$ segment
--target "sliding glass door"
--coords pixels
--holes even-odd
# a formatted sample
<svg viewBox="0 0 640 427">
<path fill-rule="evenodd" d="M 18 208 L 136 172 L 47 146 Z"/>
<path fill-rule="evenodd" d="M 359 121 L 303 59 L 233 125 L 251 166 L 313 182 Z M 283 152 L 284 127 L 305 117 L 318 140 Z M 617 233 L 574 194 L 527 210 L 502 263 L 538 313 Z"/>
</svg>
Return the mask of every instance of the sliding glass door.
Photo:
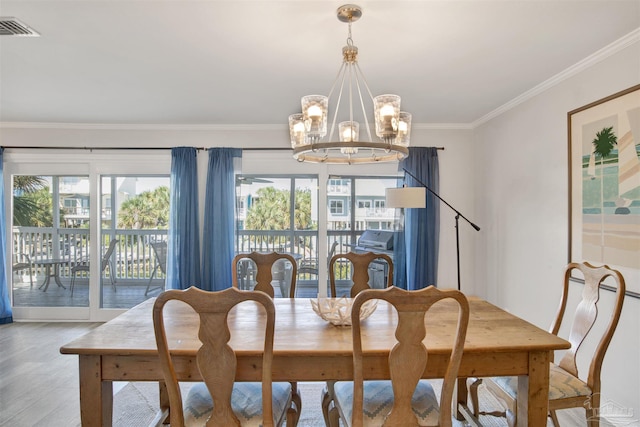
<svg viewBox="0 0 640 427">
<path fill-rule="evenodd" d="M 12 219 L 8 229 L 7 252 L 11 258 L 9 278 L 15 319 L 70 320 L 107 320 L 157 294 L 164 288 L 166 260 L 166 241 L 169 212 L 169 184 L 170 152 L 164 151 L 157 154 L 135 157 L 128 154 L 63 155 L 55 153 L 49 156 L 28 154 L 11 156 L 5 163 L 6 193 L 12 196 L 7 201 L 7 216 Z"/>
<path fill-rule="evenodd" d="M 88 307 L 89 300 L 78 293 L 72 298 L 70 289 L 75 266 L 86 261 L 89 249 L 88 241 L 90 226 L 90 210 L 89 177 L 82 175 L 13 175 L 12 180 L 13 211 L 12 216 L 13 226 L 11 230 L 12 282 L 13 303 L 14 307 Z"/>
</svg>

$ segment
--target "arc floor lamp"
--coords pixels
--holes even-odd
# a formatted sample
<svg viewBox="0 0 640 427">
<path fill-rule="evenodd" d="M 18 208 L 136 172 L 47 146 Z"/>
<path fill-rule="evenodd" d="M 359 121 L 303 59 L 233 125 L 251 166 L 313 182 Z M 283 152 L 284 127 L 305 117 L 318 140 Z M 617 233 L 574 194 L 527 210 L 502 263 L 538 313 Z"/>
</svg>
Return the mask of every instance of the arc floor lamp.
<svg viewBox="0 0 640 427">
<path fill-rule="evenodd" d="M 386 199 L 386 208 L 426 208 L 426 190 L 427 190 L 452 210 L 455 212 L 456 244 L 457 276 L 457 282 L 458 290 L 461 290 L 460 267 L 459 221 L 459 218 L 462 218 L 470 224 L 476 231 L 480 231 L 480 227 L 472 222 L 460 212 L 436 193 L 417 177 L 405 169 L 403 169 L 405 173 L 412 177 L 421 187 L 413 187 L 387 188 L 385 193 Z"/>
</svg>

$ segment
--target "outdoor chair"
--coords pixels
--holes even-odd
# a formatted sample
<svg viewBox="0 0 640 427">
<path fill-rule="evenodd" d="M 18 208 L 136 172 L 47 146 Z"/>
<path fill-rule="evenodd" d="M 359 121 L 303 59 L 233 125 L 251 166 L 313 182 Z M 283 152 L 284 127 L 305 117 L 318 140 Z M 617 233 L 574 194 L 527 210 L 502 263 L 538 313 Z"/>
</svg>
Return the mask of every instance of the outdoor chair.
<svg viewBox="0 0 640 427">
<path fill-rule="evenodd" d="M 116 271 L 112 259 L 112 255 L 119 240 L 117 239 L 112 239 L 108 247 L 101 260 L 101 270 L 100 268 L 101 276 L 108 266 L 110 270 L 109 275 L 114 292 L 116 291 L 116 280 L 115 275 Z M 90 264 L 87 262 L 83 262 L 71 267 L 71 273 L 72 277 L 70 286 L 71 290 L 71 297 L 73 294 L 77 274 L 81 272 L 90 272 Z"/>
<path fill-rule="evenodd" d="M 28 270 L 29 273 L 30 287 L 33 288 L 33 264 L 28 254 L 22 253 L 14 253 L 14 262 L 12 265 L 12 271 L 15 272 L 26 270 Z"/>
<path fill-rule="evenodd" d="M 245 426 L 280 426 L 286 421 L 286 426 L 295 427 L 298 418 L 291 406 L 291 386 L 285 382 L 272 383 L 272 372 L 274 330 L 276 313 L 272 299 L 262 291 L 243 291 L 233 288 L 215 292 L 205 291 L 192 287 L 186 290 L 168 290 L 158 295 L 153 308 L 153 322 L 161 369 L 164 376 L 170 407 L 170 425 L 178 427 L 186 425 Z M 169 346 L 175 340 L 168 341 L 164 322 L 163 309 L 168 301 L 181 301 L 191 306 L 200 318 L 198 337 L 202 344 L 197 353 L 197 367 L 204 382 L 192 385 L 183 404 L 181 392 Z M 266 322 L 263 351 L 256 368 L 261 372 L 262 382 L 235 382 L 237 358 L 230 344 L 231 338 L 227 320 L 228 313 L 237 305 L 246 301 L 253 301 L 265 309 L 259 310 Z"/>
<path fill-rule="evenodd" d="M 302 259 L 299 266 L 297 271 L 299 276 L 306 274 L 318 276 L 319 272 L 318 263 L 316 259 Z M 329 254 L 326 260 L 328 266 L 329 262 L 335 253 L 336 248 L 338 245 L 338 241 L 334 241 L 329 251 Z"/>
<path fill-rule="evenodd" d="M 147 285 L 145 292 L 145 297 L 151 290 L 162 289 L 162 291 L 165 287 L 165 281 L 164 279 L 161 285 L 151 288 L 152 282 L 159 269 L 159 271 L 166 276 L 167 254 L 167 241 L 159 241 L 150 243 L 150 247 L 151 246 L 155 255 L 155 265 Z"/>
</svg>

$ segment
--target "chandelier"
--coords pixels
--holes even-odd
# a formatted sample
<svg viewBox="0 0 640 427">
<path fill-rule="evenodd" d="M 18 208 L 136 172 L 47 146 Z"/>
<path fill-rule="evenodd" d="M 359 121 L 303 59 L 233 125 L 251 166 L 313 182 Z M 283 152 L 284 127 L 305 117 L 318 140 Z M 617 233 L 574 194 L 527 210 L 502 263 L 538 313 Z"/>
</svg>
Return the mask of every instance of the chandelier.
<svg viewBox="0 0 640 427">
<path fill-rule="evenodd" d="M 351 164 L 398 161 L 407 157 L 410 138 L 411 114 L 400 110 L 400 96 L 388 94 L 373 97 L 357 61 L 358 49 L 352 41 L 351 25 L 362 16 L 361 7 L 354 5 L 344 5 L 337 9 L 337 19 L 348 24 L 347 45 L 342 48 L 343 61 L 328 96 L 320 95 L 308 95 L 301 98 L 302 113 L 289 115 L 289 126 L 293 157 L 301 162 Z M 330 113 L 329 104 L 336 88 L 338 88 L 328 140 L 323 139 L 327 134 L 327 118 Z M 365 100 L 373 105 L 373 122 L 368 120 L 365 109 Z M 345 102 L 347 106 L 343 116 L 339 116 L 341 102 Z M 372 139 L 370 122 L 374 124 L 377 141 Z M 356 102 L 361 108 L 354 112 L 354 93 L 357 94 Z M 361 133 L 367 133 L 368 140 L 360 140 Z M 337 124 L 338 139 L 334 139 Z M 356 119 L 363 119 L 363 127 Z M 363 89 L 368 97 L 363 99 Z"/>
</svg>

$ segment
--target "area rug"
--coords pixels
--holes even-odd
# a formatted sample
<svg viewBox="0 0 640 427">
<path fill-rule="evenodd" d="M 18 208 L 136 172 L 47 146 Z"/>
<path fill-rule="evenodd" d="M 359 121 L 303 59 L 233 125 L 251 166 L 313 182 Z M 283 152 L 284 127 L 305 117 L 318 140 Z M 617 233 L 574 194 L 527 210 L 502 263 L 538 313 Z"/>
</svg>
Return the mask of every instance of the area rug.
<svg viewBox="0 0 640 427">
<path fill-rule="evenodd" d="M 129 382 L 114 395 L 114 404 L 113 425 L 117 427 L 128 427 L 147 426 L 153 421 L 158 410 L 158 384 L 154 382 Z M 325 427 L 324 420 L 321 409 L 321 394 L 325 383 L 317 382 L 299 382 L 298 386 L 301 394 L 303 408 L 298 425 L 302 427 Z M 498 400 L 480 386 L 479 391 L 480 407 L 484 409 L 495 410 L 502 408 Z M 488 416 L 482 416 L 480 420 L 483 426 L 490 427 L 502 427 L 507 425 L 505 419 Z M 560 411 L 559 416 L 563 425 L 571 426 L 580 425 L 581 417 L 569 416 Z M 432 383 L 438 394 L 440 389 L 441 382 L 433 379 Z M 453 426 L 461 427 L 466 424 L 454 420 Z M 183 386 L 183 396 L 186 396 L 189 384 Z M 552 425 L 550 419 L 548 425 Z"/>
</svg>

